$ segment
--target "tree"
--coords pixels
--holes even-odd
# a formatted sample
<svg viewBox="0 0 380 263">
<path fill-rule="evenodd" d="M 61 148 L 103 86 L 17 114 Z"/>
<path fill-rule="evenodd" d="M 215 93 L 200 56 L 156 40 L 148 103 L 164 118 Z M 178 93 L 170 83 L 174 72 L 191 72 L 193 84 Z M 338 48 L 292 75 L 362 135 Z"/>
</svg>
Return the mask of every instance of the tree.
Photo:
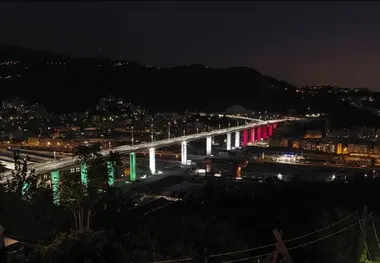
<svg viewBox="0 0 380 263">
<path fill-rule="evenodd" d="M 121 155 L 117 152 L 110 151 L 107 157 L 107 166 L 111 165 L 112 170 L 114 171 L 114 177 L 119 170 L 119 166 L 120 168 L 122 164 Z M 107 187 L 111 186 L 110 185 L 110 180 L 107 180 Z M 109 169 L 111 167 L 106 167 Z"/>
<path fill-rule="evenodd" d="M 109 157 L 103 157 L 100 152 L 100 144 L 95 144 L 91 145 L 82 145 L 77 147 L 74 151 L 74 155 L 76 158 L 76 163 L 79 165 L 85 165 L 86 169 L 83 173 L 87 176 L 86 184 L 83 184 L 78 176 L 74 174 L 67 174 L 63 175 L 60 185 L 60 199 L 65 208 L 72 212 L 74 218 L 76 230 L 90 229 L 91 218 L 95 215 L 97 210 L 104 202 L 107 195 L 106 191 L 104 191 L 103 186 L 108 186 L 109 177 L 107 163 L 108 160 L 115 165 L 120 162 L 120 158 L 118 154 L 110 153 Z"/>
<path fill-rule="evenodd" d="M 61 179 L 59 187 L 59 194 L 60 192 L 59 198 L 62 205 L 68 210 L 72 212 L 74 218 L 75 228 L 76 230 L 80 230 L 84 228 L 84 212 L 87 206 L 88 200 L 88 196 L 86 195 L 86 191 L 85 186 L 81 183 L 79 178 L 74 174 L 69 173 L 65 172 L 67 173 L 62 173 Z"/>
<path fill-rule="evenodd" d="M 6 170 L 5 164 L 4 166 L 1 162 L 0 165 L 0 174 L 1 174 L 5 173 L 7 169 Z"/>
<path fill-rule="evenodd" d="M 8 178 L 6 183 L 8 191 L 14 192 L 21 197 L 25 198 L 27 200 L 31 200 L 35 194 L 38 186 L 38 179 L 35 173 L 35 169 L 28 169 L 28 163 L 29 157 L 21 159 L 19 151 L 14 151 L 14 162 L 15 168 L 12 172 L 11 178 Z"/>
<path fill-rule="evenodd" d="M 122 247 L 114 245 L 114 236 L 110 233 L 103 231 L 81 230 L 83 231 L 72 231 L 68 233 L 62 233 L 56 237 L 52 244 L 42 248 L 40 251 L 41 257 L 40 262 L 54 262 L 58 263 L 75 262 L 82 262 L 86 259 L 96 260 L 96 262 L 120 262 L 122 261 L 118 255 Z"/>
<path fill-rule="evenodd" d="M 94 143 L 96 144 L 86 145 L 81 145 L 77 146 L 74 150 L 73 155 L 77 160 L 76 161 L 77 164 L 83 164 L 81 163 L 89 164 L 94 160 L 100 157 L 101 157 L 100 151 L 101 147 L 100 143 Z"/>
</svg>

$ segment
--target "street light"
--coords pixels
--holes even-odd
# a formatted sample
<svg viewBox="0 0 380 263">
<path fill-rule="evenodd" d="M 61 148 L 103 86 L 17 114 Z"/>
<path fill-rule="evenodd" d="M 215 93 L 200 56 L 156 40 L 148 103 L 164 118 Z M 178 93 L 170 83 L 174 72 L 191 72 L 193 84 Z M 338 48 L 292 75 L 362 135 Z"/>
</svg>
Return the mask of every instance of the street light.
<svg viewBox="0 0 380 263">
<path fill-rule="evenodd" d="M 187 135 L 186 134 L 186 130 L 184 128 L 183 132 L 183 136 Z"/>
<path fill-rule="evenodd" d="M 151 139 L 153 144 L 154 140 L 154 129 L 153 131 L 154 127 L 152 123 L 151 125 Z"/>
<path fill-rule="evenodd" d="M 198 128 L 196 128 L 196 133 L 198 133 Z"/>
<path fill-rule="evenodd" d="M 131 130 L 131 144 L 133 148 L 134 140 L 133 127 L 132 125 Z"/>
<path fill-rule="evenodd" d="M 168 139 L 170 139 L 170 125 L 171 125 L 169 121 L 168 126 Z"/>
</svg>

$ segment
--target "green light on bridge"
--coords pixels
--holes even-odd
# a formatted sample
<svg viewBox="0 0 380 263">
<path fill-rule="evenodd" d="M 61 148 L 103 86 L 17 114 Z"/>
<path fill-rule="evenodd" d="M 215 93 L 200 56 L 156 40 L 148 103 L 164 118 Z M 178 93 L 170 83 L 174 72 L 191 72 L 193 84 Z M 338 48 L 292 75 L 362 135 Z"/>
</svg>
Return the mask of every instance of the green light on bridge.
<svg viewBox="0 0 380 263">
<path fill-rule="evenodd" d="M 29 187 L 29 183 L 25 182 L 23 183 L 22 192 L 22 196 L 26 196 L 25 195 Z"/>
<path fill-rule="evenodd" d="M 113 186 L 114 185 L 115 175 L 115 169 L 114 165 L 110 162 L 108 160 L 107 164 L 108 178 L 108 180 L 109 186 Z"/>
<path fill-rule="evenodd" d="M 81 176 L 81 180 L 82 184 L 84 184 L 86 187 L 88 184 L 88 172 L 87 165 L 84 163 L 82 163 L 80 169 Z"/>
<path fill-rule="evenodd" d="M 133 182 L 136 180 L 136 157 L 135 153 L 130 153 L 130 181 Z"/>
<path fill-rule="evenodd" d="M 60 198 L 59 191 L 59 180 L 60 174 L 59 170 L 56 170 L 51 172 L 51 178 L 53 194 L 53 203 L 56 203 L 54 204 L 59 205 L 59 196 Z"/>
</svg>

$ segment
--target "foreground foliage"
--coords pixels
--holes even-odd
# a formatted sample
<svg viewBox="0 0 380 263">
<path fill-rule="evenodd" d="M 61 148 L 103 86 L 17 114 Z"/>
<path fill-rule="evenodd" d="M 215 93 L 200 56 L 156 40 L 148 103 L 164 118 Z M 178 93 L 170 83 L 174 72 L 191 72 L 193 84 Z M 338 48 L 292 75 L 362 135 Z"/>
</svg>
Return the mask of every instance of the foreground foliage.
<svg viewBox="0 0 380 263">
<path fill-rule="evenodd" d="M 369 212 L 380 214 L 377 204 L 380 186 L 379 182 L 375 181 L 339 185 L 311 184 L 263 184 L 259 185 L 229 182 L 223 179 L 212 178 L 206 181 L 201 189 L 187 196 L 183 201 L 170 203 L 165 208 L 146 215 L 135 210 L 128 198 L 108 185 L 101 192 L 92 190 L 99 189 L 99 184 L 107 178 L 106 162 L 110 159 L 101 160 L 86 153 L 86 159 L 89 179 L 87 186 L 83 185 L 78 177 L 71 175 L 64 176 L 61 185 L 61 206 L 52 205 L 51 193 L 37 189 L 30 202 L 15 192 L 0 190 L 0 199 L 7 202 L 0 202 L 0 217 L 9 234 L 25 236 L 30 239 L 29 243 L 39 244 L 43 247 L 26 247 L 26 258 L 21 262 L 81 262 L 85 259 L 90 259 L 96 262 L 150 262 L 162 260 L 176 260 L 186 257 L 193 258 L 193 262 L 201 262 L 210 255 L 275 243 L 272 233 L 273 228 L 282 230 L 285 240 L 297 236 L 301 236 L 324 227 L 327 229 L 301 239 L 287 243 L 288 248 L 295 247 L 331 235 L 322 241 L 291 250 L 293 260 L 297 262 L 340 262 L 357 263 L 363 252 L 363 248 L 360 229 L 355 223 L 358 219 L 355 213 L 361 218 L 364 205 L 368 206 Z M 380 219 L 375 215 L 372 221 L 367 222 L 367 243 L 370 250 L 365 252 L 375 261 L 380 257 L 380 248 L 376 239 L 377 230 L 375 226 L 380 225 Z M 220 262 L 253 256 L 273 251 L 272 247 L 266 250 L 242 253 L 211 258 Z M 330 225 L 350 215 L 354 215 L 338 225 Z M 83 223 L 72 219 L 74 211 Z M 354 226 L 338 234 L 333 234 L 350 225 Z M 91 224 L 85 222 L 88 218 L 88 211 L 90 211 Z"/>
</svg>

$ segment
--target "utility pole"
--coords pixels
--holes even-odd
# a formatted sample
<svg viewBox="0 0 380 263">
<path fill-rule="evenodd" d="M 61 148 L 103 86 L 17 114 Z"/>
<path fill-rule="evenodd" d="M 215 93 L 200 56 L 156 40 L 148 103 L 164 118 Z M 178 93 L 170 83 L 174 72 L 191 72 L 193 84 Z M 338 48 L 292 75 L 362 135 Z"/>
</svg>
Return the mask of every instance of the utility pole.
<svg viewBox="0 0 380 263">
<path fill-rule="evenodd" d="M 151 124 L 151 140 L 153 144 L 154 141 L 154 124 Z"/>
<path fill-rule="evenodd" d="M 170 129 L 170 125 L 171 125 L 169 121 L 168 126 L 168 139 L 170 139 L 170 134 L 171 136 Z"/>
<path fill-rule="evenodd" d="M 133 127 L 132 125 L 131 130 L 131 145 L 133 148 L 134 140 Z"/>
<path fill-rule="evenodd" d="M 283 261 L 281 262 L 288 263 L 293 263 L 292 259 L 284 242 L 282 239 L 282 233 L 281 233 L 276 229 L 274 229 L 272 233 L 277 241 L 276 247 L 274 251 L 272 253 L 267 259 L 267 262 L 270 263 L 276 263 L 277 259 L 278 253 L 281 253 L 283 258 Z"/>
</svg>

